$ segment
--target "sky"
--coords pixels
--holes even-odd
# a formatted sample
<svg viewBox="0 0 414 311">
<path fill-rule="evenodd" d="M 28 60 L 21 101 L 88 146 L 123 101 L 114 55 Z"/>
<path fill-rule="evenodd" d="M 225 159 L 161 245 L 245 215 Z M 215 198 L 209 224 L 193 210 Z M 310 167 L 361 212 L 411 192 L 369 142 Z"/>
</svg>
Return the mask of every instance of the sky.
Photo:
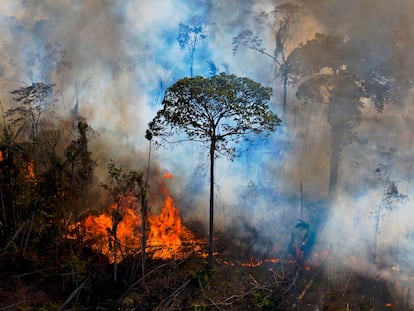
<svg viewBox="0 0 414 311">
<path fill-rule="evenodd" d="M 189 75 L 189 54 L 180 48 L 177 39 L 179 23 L 188 23 L 193 16 L 200 16 L 205 23 L 206 38 L 197 45 L 194 62 L 194 74 L 209 76 L 208 60 L 213 61 L 220 71 L 248 77 L 274 89 L 271 105 L 273 111 L 281 116 L 281 84 L 274 74 L 274 64 L 262 55 L 248 50 L 232 51 L 232 38 L 242 30 L 253 27 L 252 17 L 283 2 L 271 0 L 196 0 L 192 1 L 176 0 L 17 0 L 0 2 L 0 98 L 5 108 L 12 107 L 11 90 L 40 81 L 55 83 L 58 99 L 55 109 L 62 117 L 68 117 L 78 102 L 78 111 L 98 133 L 92 152 L 98 163 L 97 171 L 102 173 L 110 158 L 134 167 L 145 167 L 148 153 L 148 143 L 144 137 L 147 125 L 161 105 L 163 91 L 178 80 Z M 217 163 L 217 193 L 218 227 L 244 221 L 260 228 L 264 238 L 283 243 L 300 215 L 300 202 L 305 201 L 305 221 L 314 222 L 316 205 L 327 197 L 330 147 L 330 130 L 326 118 L 326 106 L 318 103 L 302 103 L 295 98 L 296 86 L 291 84 L 288 95 L 289 107 L 281 127 L 269 139 L 242 146 L 239 158 L 232 162 L 221 158 Z M 321 239 L 328 237 L 338 256 L 346 253 L 365 258 L 368 266 L 373 241 L 374 221 L 370 215 L 380 203 L 383 191 L 382 182 L 376 169 L 380 166 L 387 176 L 398 183 L 400 191 L 412 198 L 413 159 L 412 154 L 413 123 L 412 92 L 408 91 L 398 105 L 386 107 L 380 115 L 368 104 L 364 106 L 355 141 L 344 147 L 341 156 L 338 197 Z M 354 57 L 363 66 L 374 66 L 388 54 L 397 53 L 398 57 L 391 74 L 413 77 L 414 26 L 407 15 L 413 9 L 411 1 L 364 0 L 354 1 L 330 0 L 299 0 L 294 2 L 303 6 L 307 14 L 295 29 L 288 47 L 288 52 L 312 37 L 317 32 L 341 35 L 347 38 L 357 38 L 379 53 Z M 152 164 L 170 172 L 176 177 L 168 183 L 187 219 L 207 220 L 208 185 L 205 149 L 193 143 L 152 150 Z M 414 225 L 410 223 L 412 200 L 398 208 L 398 213 L 386 213 L 380 239 L 382 249 L 390 249 L 398 242 L 402 250 L 410 244 Z M 262 33 L 265 47 L 271 52 L 273 44 L 270 34 Z M 412 255 L 407 251 L 404 255 L 407 263 Z"/>
</svg>

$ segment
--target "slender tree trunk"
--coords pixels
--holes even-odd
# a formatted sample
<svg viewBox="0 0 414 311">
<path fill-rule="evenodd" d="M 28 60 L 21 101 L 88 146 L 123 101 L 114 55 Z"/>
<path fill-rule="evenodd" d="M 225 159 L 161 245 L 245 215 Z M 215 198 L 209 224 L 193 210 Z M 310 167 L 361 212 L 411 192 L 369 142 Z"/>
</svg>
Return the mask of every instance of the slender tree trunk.
<svg viewBox="0 0 414 311">
<path fill-rule="evenodd" d="M 194 41 L 191 45 L 190 58 L 190 78 L 193 78 L 193 69 L 194 57 L 196 48 L 197 40 L 197 34 L 194 39 Z"/>
<path fill-rule="evenodd" d="M 113 224 L 113 229 L 114 245 L 113 249 L 114 251 L 113 257 L 114 259 L 114 269 L 113 282 L 116 283 L 117 281 L 117 252 L 118 246 L 117 231 L 118 223 Z M 119 214 L 118 215 L 117 213 L 116 218 L 118 218 Z M 115 219 L 116 222 L 119 220 L 117 219 Z"/>
<path fill-rule="evenodd" d="M 329 180 L 329 190 L 328 195 L 329 203 L 331 206 L 336 197 L 338 180 L 339 161 L 340 157 L 340 147 L 337 143 L 333 142 L 331 144 L 330 173 Z"/>
<path fill-rule="evenodd" d="M 190 66 L 190 78 L 194 77 L 193 76 L 193 54 L 191 55 Z"/>
<path fill-rule="evenodd" d="M 146 239 L 147 217 L 147 198 L 148 184 L 150 168 L 151 153 L 151 149 L 152 145 L 151 139 L 149 139 L 149 151 L 148 153 L 147 172 L 143 191 L 142 200 L 142 214 L 141 212 L 142 220 L 142 232 L 141 230 L 142 236 L 141 246 L 142 248 L 142 263 L 141 267 L 142 273 L 142 282 L 145 283 L 146 265 Z"/>
<path fill-rule="evenodd" d="M 214 223 L 214 176 L 215 146 L 216 142 L 214 137 L 212 139 L 210 147 L 210 207 L 209 230 L 209 235 L 208 258 L 208 268 L 212 270 L 213 264 L 214 242 L 214 229 L 213 231 Z"/>
<path fill-rule="evenodd" d="M 373 258 L 373 262 L 376 263 L 377 252 L 378 248 L 378 242 L 380 223 L 382 211 L 382 207 L 379 203 L 376 217 L 375 229 L 374 243 Z"/>
<path fill-rule="evenodd" d="M 3 221 L 6 226 L 7 224 L 6 209 L 5 207 L 3 193 L 3 187 L 1 184 L 0 189 L 0 198 L 2 209 L 3 217 Z"/>
<path fill-rule="evenodd" d="M 141 232 L 142 236 L 141 245 L 142 250 L 141 253 L 142 254 L 141 262 L 142 280 L 144 284 L 145 282 L 144 278 L 146 271 L 146 231 L 147 223 L 146 225 L 147 214 L 146 197 L 146 193 L 143 194 L 142 205 L 142 214 L 141 212 L 142 220 Z M 144 192 L 146 192 L 147 186 L 146 184 L 145 187 Z"/>
<path fill-rule="evenodd" d="M 286 114 L 287 100 L 287 88 L 288 76 L 286 75 L 284 75 L 283 80 L 283 115 L 285 118 Z"/>
</svg>

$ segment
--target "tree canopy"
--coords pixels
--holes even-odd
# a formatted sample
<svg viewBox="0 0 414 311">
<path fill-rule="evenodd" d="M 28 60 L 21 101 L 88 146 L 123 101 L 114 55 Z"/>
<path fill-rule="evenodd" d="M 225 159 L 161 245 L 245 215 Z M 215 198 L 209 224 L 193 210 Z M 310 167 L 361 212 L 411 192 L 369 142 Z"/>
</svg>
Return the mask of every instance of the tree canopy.
<svg viewBox="0 0 414 311">
<path fill-rule="evenodd" d="M 216 150 L 231 158 L 235 155 L 235 150 L 231 142 L 237 142 L 242 135 L 247 137 L 252 134 L 270 133 L 282 121 L 270 111 L 268 103 L 272 94 L 272 89 L 248 79 L 222 73 L 209 78 L 200 77 L 186 78 L 179 80 L 166 91 L 162 104 L 163 106 L 149 125 L 151 131 L 154 137 L 167 142 L 173 136 L 184 135 L 186 140 L 198 141 L 206 143 L 214 139 L 216 143 Z"/>
<path fill-rule="evenodd" d="M 395 80 L 388 72 L 388 60 L 385 58 L 372 63 L 367 70 L 361 63 L 367 62 L 366 55 L 374 55 L 378 52 L 373 48 L 369 50 L 360 51 L 360 41 L 333 35 L 317 34 L 310 40 L 301 44 L 291 52 L 287 60 L 287 64 L 292 79 L 299 84 L 296 95 L 299 99 L 327 104 L 327 120 L 330 126 L 331 142 L 330 176 L 329 181 L 329 197 L 333 198 L 336 192 L 340 154 L 343 147 L 351 143 L 357 135 L 355 130 L 361 119 L 361 108 L 367 103 L 371 103 L 378 112 L 382 112 L 386 104 L 396 103 L 398 95 Z"/>
</svg>

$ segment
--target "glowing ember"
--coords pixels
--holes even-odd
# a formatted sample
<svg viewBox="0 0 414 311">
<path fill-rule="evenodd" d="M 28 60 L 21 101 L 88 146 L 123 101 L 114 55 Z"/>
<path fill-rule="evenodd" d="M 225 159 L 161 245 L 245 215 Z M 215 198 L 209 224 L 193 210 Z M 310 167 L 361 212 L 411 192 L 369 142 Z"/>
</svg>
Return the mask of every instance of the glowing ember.
<svg viewBox="0 0 414 311">
<path fill-rule="evenodd" d="M 25 173 L 26 179 L 30 180 L 34 180 L 35 179 L 34 166 L 34 162 L 32 159 L 28 164 L 26 168 L 26 175 Z"/>
<path fill-rule="evenodd" d="M 266 263 L 271 263 L 275 264 L 279 262 L 279 259 L 277 258 L 268 258 L 270 259 L 258 260 L 260 261 L 255 261 L 252 259 L 247 263 L 242 263 L 239 265 L 243 266 L 250 267 L 255 267 L 260 266 Z"/>
</svg>

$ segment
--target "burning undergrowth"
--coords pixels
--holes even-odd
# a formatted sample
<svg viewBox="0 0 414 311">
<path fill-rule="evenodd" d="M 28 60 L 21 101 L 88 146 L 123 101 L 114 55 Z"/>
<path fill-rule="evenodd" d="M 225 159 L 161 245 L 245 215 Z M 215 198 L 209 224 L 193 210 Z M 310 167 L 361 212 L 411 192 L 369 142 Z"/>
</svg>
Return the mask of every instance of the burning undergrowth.
<svg viewBox="0 0 414 311">
<path fill-rule="evenodd" d="M 147 253 L 153 258 L 166 260 L 171 259 L 184 258 L 190 255 L 201 251 L 201 245 L 205 244 L 204 241 L 196 237 L 182 222 L 179 211 L 164 182 L 161 180 L 158 185 L 158 189 L 154 191 L 157 195 L 150 199 L 147 223 L 146 238 Z M 142 208 L 142 203 L 133 194 L 124 196 L 121 200 L 120 215 L 121 219 L 117 227 L 117 237 L 119 245 L 117 256 L 114 258 L 114 236 L 111 232 L 117 207 L 115 204 L 110 206 L 98 214 L 90 215 L 84 219 L 80 227 L 84 229 L 83 238 L 84 243 L 96 251 L 105 255 L 112 262 L 116 257 L 119 262 L 127 257 L 139 254 L 141 245 L 142 236 L 141 232 L 142 220 L 141 212 Z M 160 211 L 157 211 L 158 206 L 154 206 L 155 211 L 150 207 L 155 198 L 162 199 L 162 206 L 160 206 Z M 166 180 L 172 178 L 172 174 L 167 173 L 163 176 Z"/>
</svg>

